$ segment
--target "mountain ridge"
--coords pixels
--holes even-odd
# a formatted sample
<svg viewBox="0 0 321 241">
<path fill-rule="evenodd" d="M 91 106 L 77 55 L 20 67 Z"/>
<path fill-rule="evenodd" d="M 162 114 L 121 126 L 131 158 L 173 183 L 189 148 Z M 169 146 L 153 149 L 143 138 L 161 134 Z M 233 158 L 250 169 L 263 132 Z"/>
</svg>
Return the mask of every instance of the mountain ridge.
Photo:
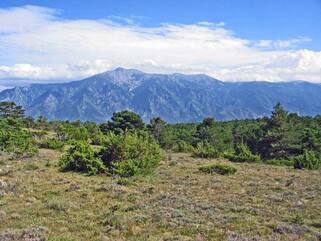
<svg viewBox="0 0 321 241">
<path fill-rule="evenodd" d="M 203 74 L 188 75 L 179 73 L 169 74 L 160 74 L 146 73 L 133 69 L 120 68 L 114 70 L 101 73 L 81 80 L 64 83 L 37 84 L 0 91 L 0 101 L 9 100 L 14 101 L 26 109 L 26 114 L 34 117 L 42 115 L 50 119 L 75 120 L 86 120 L 102 122 L 110 118 L 113 112 L 126 109 L 137 112 L 146 121 L 155 116 L 159 116 L 169 122 L 190 122 L 201 121 L 204 117 L 212 116 L 219 120 L 258 118 L 269 114 L 276 102 L 281 102 L 289 111 L 298 113 L 302 115 L 314 115 L 321 114 L 321 85 L 303 81 L 283 82 L 274 83 L 261 81 L 245 82 L 224 82 Z"/>
</svg>

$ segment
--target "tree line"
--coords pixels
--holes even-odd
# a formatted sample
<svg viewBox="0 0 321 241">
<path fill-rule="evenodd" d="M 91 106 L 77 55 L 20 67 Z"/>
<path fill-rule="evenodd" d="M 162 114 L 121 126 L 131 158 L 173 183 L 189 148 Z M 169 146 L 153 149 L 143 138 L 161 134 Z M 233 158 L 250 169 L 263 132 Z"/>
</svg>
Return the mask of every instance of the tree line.
<svg viewBox="0 0 321 241">
<path fill-rule="evenodd" d="M 94 122 L 68 121 L 50 121 L 41 116 L 35 119 L 25 116 L 23 108 L 12 102 L 0 102 L 0 152 L 17 156 L 28 156 L 37 154 L 38 148 L 46 148 L 66 151 L 61 160 L 61 167 L 65 170 L 75 170 L 94 173 L 101 172 L 115 173 L 125 175 L 132 175 L 142 172 L 147 172 L 157 165 L 160 159 L 160 148 L 172 152 L 186 152 L 201 158 L 212 158 L 223 157 L 235 162 L 261 162 L 269 164 L 292 166 L 296 168 L 321 169 L 321 116 L 309 117 L 287 112 L 280 103 L 276 104 L 270 116 L 252 120 L 237 120 L 220 122 L 211 117 L 206 118 L 200 123 L 183 123 L 173 124 L 167 123 L 159 117 L 151 119 L 147 125 L 138 114 L 126 110 L 114 113 L 110 120 L 100 124 Z M 70 147 L 67 151 L 66 146 Z"/>
</svg>

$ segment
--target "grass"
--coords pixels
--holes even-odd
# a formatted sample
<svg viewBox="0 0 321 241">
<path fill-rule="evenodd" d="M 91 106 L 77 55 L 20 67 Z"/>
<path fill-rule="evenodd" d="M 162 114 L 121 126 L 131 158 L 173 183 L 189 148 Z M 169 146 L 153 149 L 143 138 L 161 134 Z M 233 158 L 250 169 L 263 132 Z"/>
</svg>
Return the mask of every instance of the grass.
<svg viewBox="0 0 321 241">
<path fill-rule="evenodd" d="M 8 229 L 23 229 L 40 226 L 46 227 L 48 231 L 45 235 L 48 241 L 66 241 L 151 240 L 243 240 L 258 237 L 262 240 L 318 240 L 321 228 L 321 171 L 296 170 L 290 167 L 266 165 L 259 163 L 232 163 L 238 169 L 234 175 L 208 175 L 199 171 L 200 167 L 212 164 L 213 160 L 194 158 L 184 154 L 172 154 L 170 159 L 164 160 L 152 176 L 128 178 L 117 178 L 104 175 L 88 176 L 76 173 L 63 173 L 58 171 L 57 162 L 60 152 L 49 150 L 41 150 L 37 157 L 27 160 L 1 160 L 0 180 L 7 182 L 9 187 L 0 198 L 0 210 L 6 214 L 1 216 L 0 234 Z M 225 165 L 231 163 L 224 160 L 214 160 Z"/>
</svg>

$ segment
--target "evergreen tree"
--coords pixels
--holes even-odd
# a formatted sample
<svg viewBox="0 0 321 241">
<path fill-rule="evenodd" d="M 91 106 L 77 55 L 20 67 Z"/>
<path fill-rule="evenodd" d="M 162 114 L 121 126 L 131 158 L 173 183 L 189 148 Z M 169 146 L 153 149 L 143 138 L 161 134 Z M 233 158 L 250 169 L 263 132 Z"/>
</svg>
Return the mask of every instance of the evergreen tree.
<svg viewBox="0 0 321 241">
<path fill-rule="evenodd" d="M 157 118 L 152 118 L 150 121 L 150 125 L 149 123 L 148 127 L 152 136 L 159 142 L 161 142 L 164 136 L 166 129 L 166 125 L 167 123 L 159 117 L 155 117 Z"/>
<path fill-rule="evenodd" d="M 298 154 L 298 142 L 297 135 L 291 127 L 288 116 L 289 116 L 288 112 L 286 111 L 280 103 L 277 103 L 273 110 L 271 118 L 269 118 L 263 128 L 264 133 L 262 139 L 260 143 L 260 152 L 262 156 L 266 159 L 277 159 L 290 158 L 293 156 Z"/>
<path fill-rule="evenodd" d="M 196 131 L 195 138 L 196 136 L 197 143 L 203 142 L 213 146 L 220 151 L 222 151 L 223 147 L 223 142 L 220 134 L 219 127 L 214 118 L 205 118 L 202 123 L 197 126 Z"/>
<path fill-rule="evenodd" d="M 106 133 L 111 131 L 117 133 L 121 133 L 126 131 L 141 130 L 145 128 L 145 125 L 141 117 L 137 114 L 133 112 L 125 110 L 126 111 L 117 112 L 113 113 L 111 120 L 106 123 L 102 124 L 100 127 L 103 132 Z"/>
<path fill-rule="evenodd" d="M 0 102 L 0 117 L 5 118 L 9 118 L 16 119 L 24 117 L 25 110 L 20 106 L 16 105 L 16 103 L 14 102 L 7 101 L 3 102 Z"/>
</svg>

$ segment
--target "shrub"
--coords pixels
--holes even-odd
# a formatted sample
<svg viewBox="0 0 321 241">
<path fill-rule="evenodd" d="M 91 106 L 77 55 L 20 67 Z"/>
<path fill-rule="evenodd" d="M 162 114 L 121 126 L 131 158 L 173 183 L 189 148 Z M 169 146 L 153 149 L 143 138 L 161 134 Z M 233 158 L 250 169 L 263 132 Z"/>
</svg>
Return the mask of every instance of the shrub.
<svg viewBox="0 0 321 241">
<path fill-rule="evenodd" d="M 302 169 L 317 170 L 321 168 L 321 158 L 319 157 L 312 151 L 305 150 L 303 154 L 299 156 L 294 159 L 294 168 L 298 169 Z"/>
<path fill-rule="evenodd" d="M 229 159 L 230 161 L 235 162 L 259 162 L 261 159 L 259 155 L 254 155 L 251 151 L 247 145 L 241 144 L 236 148 L 235 153 L 235 154 L 230 156 Z"/>
<path fill-rule="evenodd" d="M 0 151 L 1 151 L 18 156 L 31 156 L 35 155 L 38 151 L 35 141 L 34 141 L 30 132 L 21 128 L 16 122 L 10 122 L 10 120 L 4 119 L 0 119 Z"/>
<path fill-rule="evenodd" d="M 105 135 L 101 133 L 97 133 L 97 134 L 91 137 L 91 144 L 94 145 L 103 145 L 103 144 L 106 140 L 107 139 Z"/>
<path fill-rule="evenodd" d="M 114 134 L 109 134 L 100 155 L 106 167 L 108 167 L 111 173 L 126 177 L 137 175 L 145 175 L 152 172 L 153 170 L 158 164 L 161 158 L 160 149 L 158 144 L 150 137 L 146 134 L 128 133 L 116 135 Z"/>
<path fill-rule="evenodd" d="M 64 143 L 61 141 L 57 139 L 53 138 L 50 138 L 45 140 L 41 143 L 40 144 L 40 148 L 50 149 L 55 150 L 60 150 L 64 147 Z"/>
<path fill-rule="evenodd" d="M 198 143 L 197 146 L 194 151 L 193 154 L 194 157 L 207 158 L 216 158 L 220 156 L 220 152 L 213 146 L 206 142 L 200 142 L 202 143 Z"/>
<path fill-rule="evenodd" d="M 193 146 L 185 141 L 178 141 L 178 142 L 174 144 L 171 150 L 176 153 L 186 153 L 193 152 L 194 150 Z"/>
<path fill-rule="evenodd" d="M 218 173 L 216 174 L 226 175 L 235 174 L 237 170 L 235 167 L 227 164 L 219 163 L 215 163 L 210 165 L 200 167 L 199 170 L 205 173 L 211 174 Z"/>
<path fill-rule="evenodd" d="M 105 172 L 106 168 L 104 167 L 103 163 L 100 159 L 96 157 L 95 153 L 91 146 L 85 141 L 78 141 L 73 143 L 67 151 L 61 158 L 59 164 L 63 171 L 75 171 L 87 173 L 93 175 L 99 173 Z"/>
<path fill-rule="evenodd" d="M 278 160 L 274 159 L 273 160 L 269 160 L 265 161 L 266 164 L 280 166 L 292 166 L 294 165 L 294 161 L 292 160 L 282 159 Z"/>
</svg>

